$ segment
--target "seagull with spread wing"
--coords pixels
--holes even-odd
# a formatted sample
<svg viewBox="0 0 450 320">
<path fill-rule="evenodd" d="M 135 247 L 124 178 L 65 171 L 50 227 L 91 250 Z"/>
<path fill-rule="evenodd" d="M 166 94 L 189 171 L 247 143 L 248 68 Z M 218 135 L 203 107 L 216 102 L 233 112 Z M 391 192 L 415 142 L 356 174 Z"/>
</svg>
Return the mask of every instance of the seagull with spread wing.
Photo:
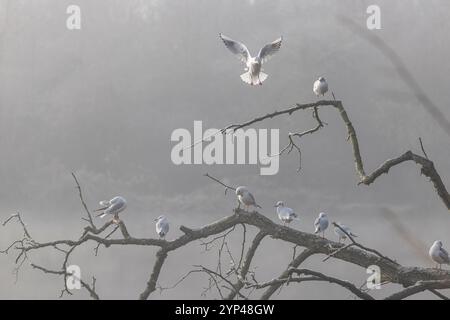
<svg viewBox="0 0 450 320">
<path fill-rule="evenodd" d="M 108 215 L 114 215 L 113 222 L 117 224 L 120 222 L 118 214 L 123 211 L 127 206 L 127 204 L 126 199 L 120 196 L 116 196 L 110 200 L 104 200 L 99 202 L 101 208 L 100 208 L 94 211 L 96 212 L 100 211 L 100 214 L 97 215 L 97 217 L 103 218 Z"/>
<path fill-rule="evenodd" d="M 245 73 L 241 74 L 241 80 L 251 85 L 257 84 L 262 85 L 262 82 L 267 79 L 268 75 L 262 71 L 262 64 L 264 63 L 280 49 L 282 40 L 282 37 L 264 46 L 255 57 L 251 57 L 250 52 L 244 44 L 234 40 L 220 33 L 219 35 L 226 47 L 242 61 L 246 64 Z"/>
</svg>

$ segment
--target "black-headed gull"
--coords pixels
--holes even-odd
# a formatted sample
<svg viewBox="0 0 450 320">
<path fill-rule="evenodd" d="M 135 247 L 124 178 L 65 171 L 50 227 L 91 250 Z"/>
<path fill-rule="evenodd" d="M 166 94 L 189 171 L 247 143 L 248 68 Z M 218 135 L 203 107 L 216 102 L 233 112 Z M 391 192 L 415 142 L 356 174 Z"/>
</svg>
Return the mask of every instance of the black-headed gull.
<svg viewBox="0 0 450 320">
<path fill-rule="evenodd" d="M 112 215 L 114 216 L 113 221 L 115 224 L 119 223 L 119 213 L 123 211 L 127 206 L 127 204 L 126 199 L 120 196 L 116 196 L 110 200 L 104 200 L 99 202 L 101 208 L 95 210 L 96 212 L 100 211 L 102 212 L 96 216 L 102 218 L 108 215 Z"/>
<path fill-rule="evenodd" d="M 169 223 L 167 219 L 164 215 L 162 215 L 155 219 L 156 223 L 156 231 L 160 238 L 165 238 L 165 237 L 169 231 Z"/>
<path fill-rule="evenodd" d="M 248 191 L 247 187 L 243 186 L 239 186 L 235 191 L 239 204 L 243 204 L 245 207 L 247 212 L 250 205 L 255 207 L 262 208 L 256 202 L 254 196 Z"/>
<path fill-rule="evenodd" d="M 443 247 L 442 241 L 438 240 L 433 243 L 433 244 L 429 250 L 429 254 L 432 260 L 438 264 L 440 270 L 442 264 L 450 264 L 450 258 L 448 253 Z"/>
<path fill-rule="evenodd" d="M 282 37 L 264 46 L 255 57 L 251 57 L 250 52 L 244 44 L 234 40 L 220 33 L 219 35 L 225 45 L 233 54 L 237 55 L 240 60 L 246 64 L 245 72 L 240 76 L 243 81 L 251 85 L 260 84 L 267 79 L 268 75 L 262 71 L 262 64 L 264 63 L 280 49 L 282 40 Z"/>
<path fill-rule="evenodd" d="M 284 224 L 288 223 L 288 224 L 294 220 L 298 220 L 298 216 L 294 211 L 293 209 L 285 206 L 283 201 L 278 201 L 274 207 L 276 207 L 276 212 L 277 210 L 278 217 L 283 223 Z"/>
<path fill-rule="evenodd" d="M 314 234 L 321 233 L 322 233 L 322 237 L 324 238 L 325 231 L 328 227 L 329 223 L 327 214 L 323 212 L 322 211 L 319 215 L 319 217 L 315 220 L 314 224 L 315 230 Z"/>
<path fill-rule="evenodd" d="M 338 222 L 339 223 L 335 223 L 340 226 L 339 227 L 335 226 L 334 231 L 334 232 L 339 238 L 339 244 L 343 239 L 344 241 L 348 238 L 347 234 L 351 236 L 352 237 L 357 237 L 357 235 L 353 234 L 351 230 L 348 226 L 343 225 L 342 223 Z M 345 232 L 342 231 L 345 230 Z"/>
<path fill-rule="evenodd" d="M 317 96 L 324 96 L 325 94 L 328 90 L 328 84 L 325 79 L 324 77 L 320 77 L 319 79 L 315 81 L 313 87 L 313 91 L 316 95 Z"/>
</svg>

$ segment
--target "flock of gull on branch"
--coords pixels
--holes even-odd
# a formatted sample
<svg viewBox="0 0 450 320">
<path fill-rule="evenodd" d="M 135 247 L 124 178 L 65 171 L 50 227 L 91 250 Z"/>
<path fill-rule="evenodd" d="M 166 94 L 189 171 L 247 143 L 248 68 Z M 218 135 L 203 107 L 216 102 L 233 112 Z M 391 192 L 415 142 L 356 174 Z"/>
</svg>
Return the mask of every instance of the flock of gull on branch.
<svg viewBox="0 0 450 320">
<path fill-rule="evenodd" d="M 219 35 L 226 47 L 242 61 L 246 65 L 245 72 L 240 76 L 243 81 L 252 86 L 256 84 L 260 85 L 267 79 L 268 75 L 263 72 L 262 65 L 280 49 L 282 40 L 281 37 L 261 48 L 258 54 L 254 57 L 251 56 L 249 51 L 243 43 L 234 40 L 220 33 Z M 119 213 L 126 209 L 127 203 L 124 197 L 117 196 L 109 200 L 100 201 L 100 208 L 96 210 L 99 214 L 98 217 L 112 216 L 114 223 L 119 224 Z M 450 264 L 450 257 L 447 251 L 443 247 L 442 241 L 438 240 L 433 243 L 429 250 L 429 257 L 441 268 L 441 264 Z M 247 212 L 250 207 L 261 208 L 256 202 L 252 193 L 244 186 L 238 186 L 235 191 L 239 206 L 242 204 Z M 276 212 L 283 225 L 289 224 L 295 220 L 299 220 L 298 214 L 293 209 L 286 206 L 283 201 L 279 201 L 275 204 Z M 324 239 L 325 232 L 329 225 L 328 215 L 322 211 L 314 222 L 314 234 L 321 234 Z M 166 216 L 162 215 L 155 219 L 156 223 L 156 232 L 160 238 L 164 239 L 169 231 L 169 222 Z M 356 237 L 350 228 L 341 223 L 336 223 L 334 233 L 338 236 L 339 242 L 344 241 L 349 237 Z M 328 89 L 328 84 L 324 77 L 320 77 L 313 83 L 313 92 L 318 96 L 324 96 Z"/>
</svg>

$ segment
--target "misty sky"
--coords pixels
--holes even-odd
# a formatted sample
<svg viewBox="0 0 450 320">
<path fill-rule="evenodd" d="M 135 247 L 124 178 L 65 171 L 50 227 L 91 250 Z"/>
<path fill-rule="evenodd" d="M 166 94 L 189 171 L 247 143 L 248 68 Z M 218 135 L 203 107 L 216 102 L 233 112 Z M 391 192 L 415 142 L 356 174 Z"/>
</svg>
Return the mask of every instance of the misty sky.
<svg viewBox="0 0 450 320">
<path fill-rule="evenodd" d="M 230 214 L 236 203 L 232 193 L 225 195 L 222 187 L 202 176 L 207 172 L 233 185 L 248 185 L 264 209 L 262 213 L 275 221 L 274 203 L 280 199 L 300 213 L 300 220 L 292 227 L 312 233 L 314 219 L 320 211 L 327 211 L 332 221 L 340 221 L 352 228 L 362 243 L 396 259 L 403 265 L 433 266 L 426 258 L 428 248 L 437 238 L 450 248 L 450 216 L 431 185 L 414 163 L 405 163 L 393 169 L 370 186 L 359 186 L 345 127 L 335 110 L 322 109 L 321 117 L 328 125 L 317 133 L 302 140 L 302 172 L 296 174 L 297 154 L 280 158 L 280 172 L 274 176 L 260 176 L 258 165 L 175 165 L 170 161 L 171 133 L 178 128 L 193 130 L 193 120 L 202 120 L 205 128 L 219 128 L 295 104 L 316 101 L 311 85 L 321 75 L 325 76 L 337 99 L 341 99 L 357 132 L 366 171 L 371 172 L 383 162 L 408 150 L 420 153 L 419 136 L 445 184 L 450 178 L 450 139 L 419 103 L 388 60 L 368 42 L 354 34 L 339 22 L 337 16 L 346 16 L 365 27 L 367 5 L 378 4 L 381 8 L 381 30 L 373 31 L 397 52 L 427 94 L 450 120 L 448 84 L 450 47 L 447 40 L 450 27 L 450 2 L 445 0 L 351 1 L 190 0 L 176 1 L 150 0 L 38 0 L 0 0 L 0 220 L 16 212 L 21 213 L 37 241 L 65 238 L 78 239 L 83 229 L 83 211 L 70 173 L 75 172 L 80 180 L 88 206 L 93 210 L 99 201 L 120 194 L 128 200 L 128 209 L 121 215 L 131 234 L 137 237 L 156 237 L 153 219 L 164 213 L 172 224 L 168 240 L 180 236 L 179 225 L 198 227 Z M 94 243 L 89 243 L 74 253 L 71 263 L 81 265 L 83 277 L 96 275 L 99 294 L 103 298 L 136 298 L 143 289 L 153 267 L 155 248 L 101 248 L 99 258 L 93 255 Z M 0 255 L 0 298 L 58 298 L 63 280 L 24 266 L 16 285 L 12 273 L 15 255 Z M 261 87 L 251 88 L 239 79 L 244 67 L 224 46 L 218 36 L 220 32 L 245 43 L 254 54 L 262 45 L 283 35 L 283 46 L 264 68 L 269 77 Z M 170 286 L 195 264 L 215 265 L 215 252 L 203 253 L 198 242 L 169 255 L 159 281 L 162 286 Z M 253 261 L 259 280 L 269 280 L 278 276 L 290 261 L 292 245 L 267 238 Z M 346 298 L 350 295 L 341 288 L 325 284 L 308 284 L 286 287 L 276 298 Z M 300 112 L 259 123 L 256 128 L 280 128 L 280 145 L 287 142 L 287 132 L 307 130 L 315 125 L 310 112 Z M 322 262 L 321 256 L 309 259 L 305 266 L 362 284 L 366 278 L 365 270 L 339 261 Z M 200 294 L 207 281 L 206 275 L 194 275 L 175 289 L 152 293 L 151 298 L 203 298 Z M 382 214 L 388 210 L 395 213 L 423 246 L 423 256 L 410 246 Z M 44 250 L 31 254 L 30 259 L 55 270 L 60 267 L 62 254 Z M 82 15 L 81 30 L 66 29 L 66 7 L 71 4 L 80 5 Z M 22 235 L 16 224 L 0 228 L 0 248 Z M 242 232 L 238 227 L 230 238 L 237 255 Z M 383 296 L 397 287 L 389 286 L 373 295 Z M 88 298 L 87 293 L 81 291 L 71 298 Z M 328 238 L 337 238 L 329 229 Z M 213 291 L 208 298 L 217 297 Z"/>
</svg>

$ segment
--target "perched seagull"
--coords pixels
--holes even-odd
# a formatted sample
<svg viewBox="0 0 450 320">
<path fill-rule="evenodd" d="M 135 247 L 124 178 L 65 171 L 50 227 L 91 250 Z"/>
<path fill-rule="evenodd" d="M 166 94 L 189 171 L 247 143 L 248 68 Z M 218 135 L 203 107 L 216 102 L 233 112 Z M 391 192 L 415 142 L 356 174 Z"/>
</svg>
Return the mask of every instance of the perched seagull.
<svg viewBox="0 0 450 320">
<path fill-rule="evenodd" d="M 319 79 L 315 81 L 313 87 L 313 92 L 317 95 L 315 96 L 320 96 L 320 95 L 324 96 L 324 95 L 328 90 L 328 85 L 324 77 L 320 77 Z"/>
<path fill-rule="evenodd" d="M 314 233 L 316 234 L 320 232 L 322 232 L 322 236 L 324 239 L 324 235 L 325 231 L 328 227 L 329 223 L 327 214 L 323 212 L 322 211 L 319 215 L 319 217 L 315 220 L 314 224 L 315 228 L 315 232 Z"/>
<path fill-rule="evenodd" d="M 440 270 L 442 264 L 450 264 L 450 258 L 448 253 L 443 247 L 443 243 L 439 240 L 438 240 L 434 242 L 429 251 L 429 254 L 432 260 L 438 264 Z"/>
<path fill-rule="evenodd" d="M 262 85 L 262 82 L 269 76 L 263 72 L 261 67 L 263 63 L 264 63 L 280 49 L 282 40 L 282 37 L 279 38 L 271 43 L 267 44 L 262 48 L 260 50 L 257 56 L 251 58 L 250 52 L 244 44 L 234 40 L 220 33 L 219 35 L 225 45 L 233 54 L 237 55 L 241 62 L 244 62 L 246 65 L 245 72 L 240 76 L 243 81 L 251 85 L 257 84 Z"/>
<path fill-rule="evenodd" d="M 288 224 L 294 220 L 298 220 L 298 216 L 294 211 L 294 210 L 288 207 L 284 206 L 284 204 L 282 201 L 278 201 L 274 207 L 276 207 L 276 209 L 279 219 L 283 222 L 284 226 L 287 222 Z"/>
<path fill-rule="evenodd" d="M 256 202 L 254 196 L 248 191 L 247 187 L 243 186 L 239 186 L 236 190 L 237 200 L 238 198 L 239 206 L 242 204 L 245 206 L 247 212 L 250 205 L 256 207 L 261 208 Z"/>
<path fill-rule="evenodd" d="M 338 222 L 337 225 L 338 225 L 341 227 L 339 228 L 337 227 L 335 225 L 334 232 L 339 238 L 339 244 L 343 239 L 344 241 L 348 238 L 347 233 L 348 235 L 350 235 L 352 237 L 356 237 L 358 236 L 352 233 L 350 228 Z M 342 228 L 345 232 L 343 232 L 340 228 Z M 346 235 L 345 233 L 346 232 L 347 234 Z"/>
<path fill-rule="evenodd" d="M 160 238 L 165 238 L 169 230 L 169 223 L 167 219 L 164 215 L 162 215 L 157 218 L 153 221 L 156 221 L 156 231 Z"/>
<path fill-rule="evenodd" d="M 96 212 L 100 211 L 102 212 L 96 216 L 102 218 L 108 215 L 112 215 L 114 216 L 113 221 L 115 224 L 119 223 L 119 213 L 123 211 L 127 206 L 127 204 L 126 199 L 120 196 L 116 196 L 110 200 L 104 200 L 99 202 L 101 208 L 100 208 L 94 211 Z"/>
</svg>

